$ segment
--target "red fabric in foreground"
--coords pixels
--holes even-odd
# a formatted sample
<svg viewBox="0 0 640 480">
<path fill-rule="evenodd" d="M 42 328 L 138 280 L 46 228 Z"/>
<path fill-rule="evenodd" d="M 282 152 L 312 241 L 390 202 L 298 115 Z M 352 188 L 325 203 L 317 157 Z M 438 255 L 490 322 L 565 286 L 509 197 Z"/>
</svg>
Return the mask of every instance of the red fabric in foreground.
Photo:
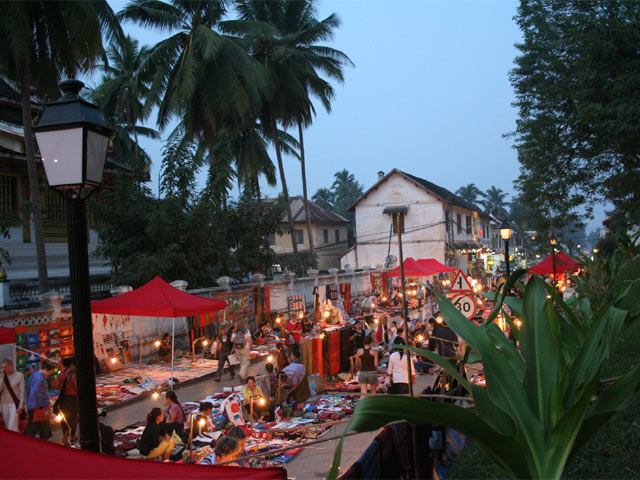
<svg viewBox="0 0 640 480">
<path fill-rule="evenodd" d="M 196 315 L 218 311 L 224 309 L 226 305 L 225 301 L 206 298 L 184 292 L 170 285 L 157 275 L 153 280 L 134 290 L 118 296 L 92 302 L 92 313 L 107 314 L 132 315 L 158 317 L 178 317 Z"/>
<path fill-rule="evenodd" d="M 4 479 L 14 478 L 27 479 L 111 479 L 115 478 L 130 479 L 199 479 L 210 478 L 227 479 L 286 480 L 287 474 L 285 468 L 249 468 L 166 463 L 153 461 L 127 459 L 74 449 L 5 430 L 0 430 L 0 449 L 4 459 L 0 476 Z"/>
<path fill-rule="evenodd" d="M 15 329 L 13 328 L 0 327 L 0 344 L 11 344 L 15 343 Z"/>
<path fill-rule="evenodd" d="M 452 267 L 448 267 L 445 265 L 434 259 L 418 259 L 417 262 L 424 270 L 430 271 L 434 274 L 439 273 L 456 272 L 456 268 Z"/>
<path fill-rule="evenodd" d="M 561 252 L 556 254 L 555 259 L 555 267 L 556 273 L 571 272 L 578 270 L 581 265 L 577 262 Z M 554 271 L 553 262 L 554 264 L 553 255 L 550 255 L 533 267 L 529 269 L 532 273 L 547 275 L 552 275 Z"/>
</svg>

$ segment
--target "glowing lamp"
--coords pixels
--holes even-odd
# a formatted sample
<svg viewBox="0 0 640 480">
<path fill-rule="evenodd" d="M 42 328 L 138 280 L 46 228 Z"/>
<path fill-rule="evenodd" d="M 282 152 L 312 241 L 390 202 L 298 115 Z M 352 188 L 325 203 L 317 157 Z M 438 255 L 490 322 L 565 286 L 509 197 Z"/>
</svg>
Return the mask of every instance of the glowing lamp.
<svg viewBox="0 0 640 480">
<path fill-rule="evenodd" d="M 264 406 L 265 404 L 266 403 L 264 398 L 262 397 L 258 400 L 258 404 L 261 406 Z"/>
<path fill-rule="evenodd" d="M 371 306 L 372 309 L 376 308 L 376 307 L 375 303 L 372 303 Z"/>
<path fill-rule="evenodd" d="M 158 392 L 153 392 L 152 397 L 155 401 L 156 400 L 160 397 L 159 396 Z"/>
<path fill-rule="evenodd" d="M 200 419 L 198 423 L 200 427 L 204 427 L 206 424 L 206 420 L 204 419 Z"/>
<path fill-rule="evenodd" d="M 418 341 L 423 341 L 423 337 L 424 336 L 420 335 L 417 337 Z"/>
<path fill-rule="evenodd" d="M 57 414 L 55 418 L 56 421 L 58 422 L 62 422 L 63 418 L 61 414 Z"/>
<path fill-rule="evenodd" d="M 279 324 L 281 323 L 281 319 L 280 317 L 276 317 L 275 322 Z"/>
<path fill-rule="evenodd" d="M 208 340 L 205 339 L 203 342 L 203 346 L 207 346 L 208 344 Z"/>
<path fill-rule="evenodd" d="M 330 317 L 330 313 L 329 311 L 325 311 L 323 315 L 325 317 L 323 318 L 328 318 Z"/>
<path fill-rule="evenodd" d="M 442 324 L 443 323 L 443 319 L 442 316 L 438 316 L 437 318 L 436 316 L 436 321 L 438 324 Z"/>
<path fill-rule="evenodd" d="M 113 364 L 117 363 L 117 359 L 114 357 L 111 358 L 111 363 Z"/>
<path fill-rule="evenodd" d="M 518 319 L 516 319 L 514 323 L 518 328 L 522 325 L 522 322 Z"/>
<path fill-rule="evenodd" d="M 305 316 L 304 315 L 302 312 L 298 314 L 298 318 L 301 319 Z"/>
<path fill-rule="evenodd" d="M 507 226 L 502 227 L 504 228 L 500 228 L 500 234 L 502 239 L 505 240 L 509 240 L 512 236 L 513 231 L 512 229 L 507 227 Z"/>
<path fill-rule="evenodd" d="M 382 301 L 387 301 L 387 297 L 382 297 Z"/>
<path fill-rule="evenodd" d="M 551 245 L 556 245 L 557 243 L 557 241 L 555 237 L 551 237 L 550 242 Z"/>
<path fill-rule="evenodd" d="M 322 333 L 318 336 L 322 339 L 325 338 L 325 333 Z"/>
<path fill-rule="evenodd" d="M 161 344 L 160 340 L 156 340 L 154 343 L 155 347 L 160 347 Z"/>
<path fill-rule="evenodd" d="M 271 363 L 271 361 L 272 363 L 274 359 L 273 355 L 269 355 L 267 358 L 267 361 Z"/>
</svg>

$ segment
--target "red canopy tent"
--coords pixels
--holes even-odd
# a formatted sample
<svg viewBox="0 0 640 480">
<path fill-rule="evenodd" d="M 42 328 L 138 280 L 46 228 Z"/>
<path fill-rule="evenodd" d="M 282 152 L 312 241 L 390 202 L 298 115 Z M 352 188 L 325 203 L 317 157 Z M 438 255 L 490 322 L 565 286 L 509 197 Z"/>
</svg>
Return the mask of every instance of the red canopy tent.
<svg viewBox="0 0 640 480">
<path fill-rule="evenodd" d="M 423 269 L 432 272 L 431 274 L 451 272 L 456 272 L 456 268 L 446 266 L 438 261 L 434 259 L 420 259 L 416 261 Z"/>
<path fill-rule="evenodd" d="M 187 293 L 172 286 L 158 276 L 144 285 L 127 293 L 106 299 L 92 302 L 92 313 L 105 314 L 130 315 L 173 318 L 172 341 L 172 380 L 173 378 L 173 351 L 175 340 L 175 318 L 218 311 L 226 307 L 226 301 L 210 299 Z"/>
<path fill-rule="evenodd" d="M 118 296 L 92 302 L 92 313 L 147 316 L 156 317 L 180 317 L 218 311 L 224 309 L 226 305 L 224 301 L 205 298 L 182 291 L 170 285 L 157 275 L 153 280 L 134 290 Z"/>
<path fill-rule="evenodd" d="M 428 276 L 434 274 L 429 271 L 421 266 L 416 260 L 410 257 L 404 260 L 403 264 L 404 268 L 404 273 L 405 277 L 415 277 Z M 390 277 L 401 277 L 401 267 L 399 266 L 386 273 Z"/>
<path fill-rule="evenodd" d="M 563 253 L 561 252 L 555 255 L 555 273 L 572 272 L 578 270 L 581 266 L 580 264 Z M 549 256 L 533 267 L 529 269 L 532 273 L 541 274 L 554 274 L 554 259 L 552 253 Z"/>
<path fill-rule="evenodd" d="M 8 344 L 12 344 L 15 343 L 15 329 L 13 328 L 0 327 L 0 345 Z"/>
<path fill-rule="evenodd" d="M 135 460 L 95 453 L 83 450 L 74 449 L 5 430 L 0 430 L 0 448 L 5 459 L 2 469 L 2 479 L 99 479 L 128 478 L 157 480 L 162 479 L 198 479 L 209 478 L 271 480 L 286 480 L 287 474 L 285 468 L 249 468 L 218 466 L 167 463 L 143 460 Z"/>
</svg>

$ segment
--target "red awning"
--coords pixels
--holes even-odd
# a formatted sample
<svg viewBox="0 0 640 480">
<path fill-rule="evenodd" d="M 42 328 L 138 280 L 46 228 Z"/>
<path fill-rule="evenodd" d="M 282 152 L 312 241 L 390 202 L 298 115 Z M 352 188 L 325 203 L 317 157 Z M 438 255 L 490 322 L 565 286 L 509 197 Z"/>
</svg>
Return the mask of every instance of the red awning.
<svg viewBox="0 0 640 480">
<path fill-rule="evenodd" d="M 11 344 L 15 343 L 15 329 L 13 328 L 0 327 L 0 344 Z"/>
<path fill-rule="evenodd" d="M 180 317 L 214 312 L 224 309 L 226 305 L 225 301 L 210 299 L 187 293 L 172 286 L 158 276 L 146 284 L 130 292 L 106 299 L 92 302 L 92 313 L 147 316 L 156 317 Z"/>
<path fill-rule="evenodd" d="M 420 259 L 416 262 L 425 270 L 432 272 L 431 274 L 443 273 L 450 272 L 456 272 L 456 268 L 452 267 L 448 267 L 445 265 L 434 259 Z"/>
<path fill-rule="evenodd" d="M 432 273 L 421 266 L 415 259 L 411 258 L 405 259 L 403 264 L 404 268 L 404 273 L 405 277 L 420 277 L 432 275 Z M 401 277 L 401 270 L 400 265 L 392 270 L 386 273 L 390 277 Z"/>
<path fill-rule="evenodd" d="M 556 273 L 571 272 L 578 270 L 581 266 L 578 262 L 572 259 L 563 253 L 561 252 L 555 255 L 555 269 Z M 529 269 L 533 273 L 546 275 L 550 274 L 552 275 L 554 271 L 554 261 L 553 256 L 551 253 L 549 256 L 533 267 Z"/>
<path fill-rule="evenodd" d="M 125 478 L 161 480 L 216 478 L 225 479 L 286 480 L 287 474 L 285 468 L 252 468 L 166 463 L 154 461 L 125 459 L 120 457 L 99 454 L 63 446 L 5 430 L 0 430 L 0 449 L 4 459 L 1 477 L 7 479 L 102 479 Z"/>
</svg>

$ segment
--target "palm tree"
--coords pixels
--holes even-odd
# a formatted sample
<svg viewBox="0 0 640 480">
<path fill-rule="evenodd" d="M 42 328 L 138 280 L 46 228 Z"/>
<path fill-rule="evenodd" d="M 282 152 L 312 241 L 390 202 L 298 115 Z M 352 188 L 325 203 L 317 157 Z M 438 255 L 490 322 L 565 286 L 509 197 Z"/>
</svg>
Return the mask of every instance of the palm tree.
<svg viewBox="0 0 640 480">
<path fill-rule="evenodd" d="M 72 77 L 80 72 L 89 70 L 103 54 L 102 33 L 108 38 L 122 40 L 123 34 L 113 11 L 106 1 L 40 1 L 23 2 L 2 1 L 2 14 L 0 18 L 0 36 L 3 40 L 0 50 L 0 64 L 5 74 L 19 83 L 22 96 L 22 117 L 24 129 L 24 139 L 30 190 L 31 210 L 34 224 L 40 294 L 48 292 L 48 279 L 41 208 L 32 125 L 31 93 L 33 88 L 41 97 L 54 97 L 62 74 Z"/>
<path fill-rule="evenodd" d="M 246 126 L 253 117 L 260 100 L 261 66 L 251 59 L 237 38 L 222 34 L 219 30 L 227 11 L 228 0 L 196 0 L 192 1 L 172 0 L 168 2 L 157 0 L 133 0 L 119 14 L 120 18 L 160 30 L 175 32 L 171 36 L 155 45 L 150 51 L 146 62 L 147 70 L 154 78 L 151 89 L 157 97 L 153 100 L 158 107 L 157 125 L 163 129 L 174 116 L 180 118 L 187 132 L 206 144 L 211 149 L 216 144 L 218 131 L 222 129 L 233 130 Z"/>
<path fill-rule="evenodd" d="M 150 102 L 146 102 L 151 93 L 150 88 L 151 78 L 144 69 L 149 52 L 149 48 L 145 46 L 139 48 L 139 42 L 127 35 L 121 44 L 111 43 L 107 51 L 109 62 L 103 66 L 105 73 L 102 78 L 100 85 L 93 90 L 92 97 L 101 107 L 102 113 L 115 129 L 121 129 L 134 136 L 134 158 L 138 157 L 139 148 L 138 134 L 153 138 L 158 138 L 159 134 L 155 130 L 146 128 L 139 128 L 138 123 L 143 122 L 149 117 L 151 110 Z M 145 154 L 141 156 L 148 158 Z"/>
<path fill-rule="evenodd" d="M 325 46 L 316 45 L 318 41 L 329 40 L 333 37 L 333 31 L 341 25 L 337 15 L 333 14 L 321 21 L 317 21 L 314 0 L 286 0 L 284 4 L 284 12 L 279 29 L 283 35 L 291 38 L 289 43 L 305 55 L 300 57 L 297 62 L 298 75 L 301 83 L 305 86 L 307 93 L 319 99 L 329 114 L 331 110 L 331 103 L 334 93 L 333 87 L 325 80 L 318 75 L 318 70 L 341 83 L 344 79 L 342 68 L 344 64 L 353 65 L 350 59 L 342 52 Z M 315 112 L 313 103 L 301 103 L 302 111 L 293 112 L 293 117 L 298 129 L 303 195 L 306 221 L 313 267 L 317 269 L 317 260 L 315 256 L 308 199 L 306 173 L 306 164 L 303 134 L 304 127 L 308 127 Z"/>
<path fill-rule="evenodd" d="M 333 209 L 333 205 L 335 200 L 335 196 L 333 192 L 329 189 L 324 186 L 316 191 L 312 198 L 312 201 L 323 208 L 331 210 Z"/>
<path fill-rule="evenodd" d="M 455 192 L 458 196 L 467 202 L 475 205 L 479 196 L 482 196 L 482 192 L 478 189 L 474 183 L 471 183 L 461 187 Z"/>
<path fill-rule="evenodd" d="M 491 186 L 486 192 L 481 194 L 485 198 L 479 202 L 489 214 L 497 214 L 503 217 L 507 216 L 506 208 L 511 204 L 505 201 L 508 194 L 501 189 Z"/>
</svg>

